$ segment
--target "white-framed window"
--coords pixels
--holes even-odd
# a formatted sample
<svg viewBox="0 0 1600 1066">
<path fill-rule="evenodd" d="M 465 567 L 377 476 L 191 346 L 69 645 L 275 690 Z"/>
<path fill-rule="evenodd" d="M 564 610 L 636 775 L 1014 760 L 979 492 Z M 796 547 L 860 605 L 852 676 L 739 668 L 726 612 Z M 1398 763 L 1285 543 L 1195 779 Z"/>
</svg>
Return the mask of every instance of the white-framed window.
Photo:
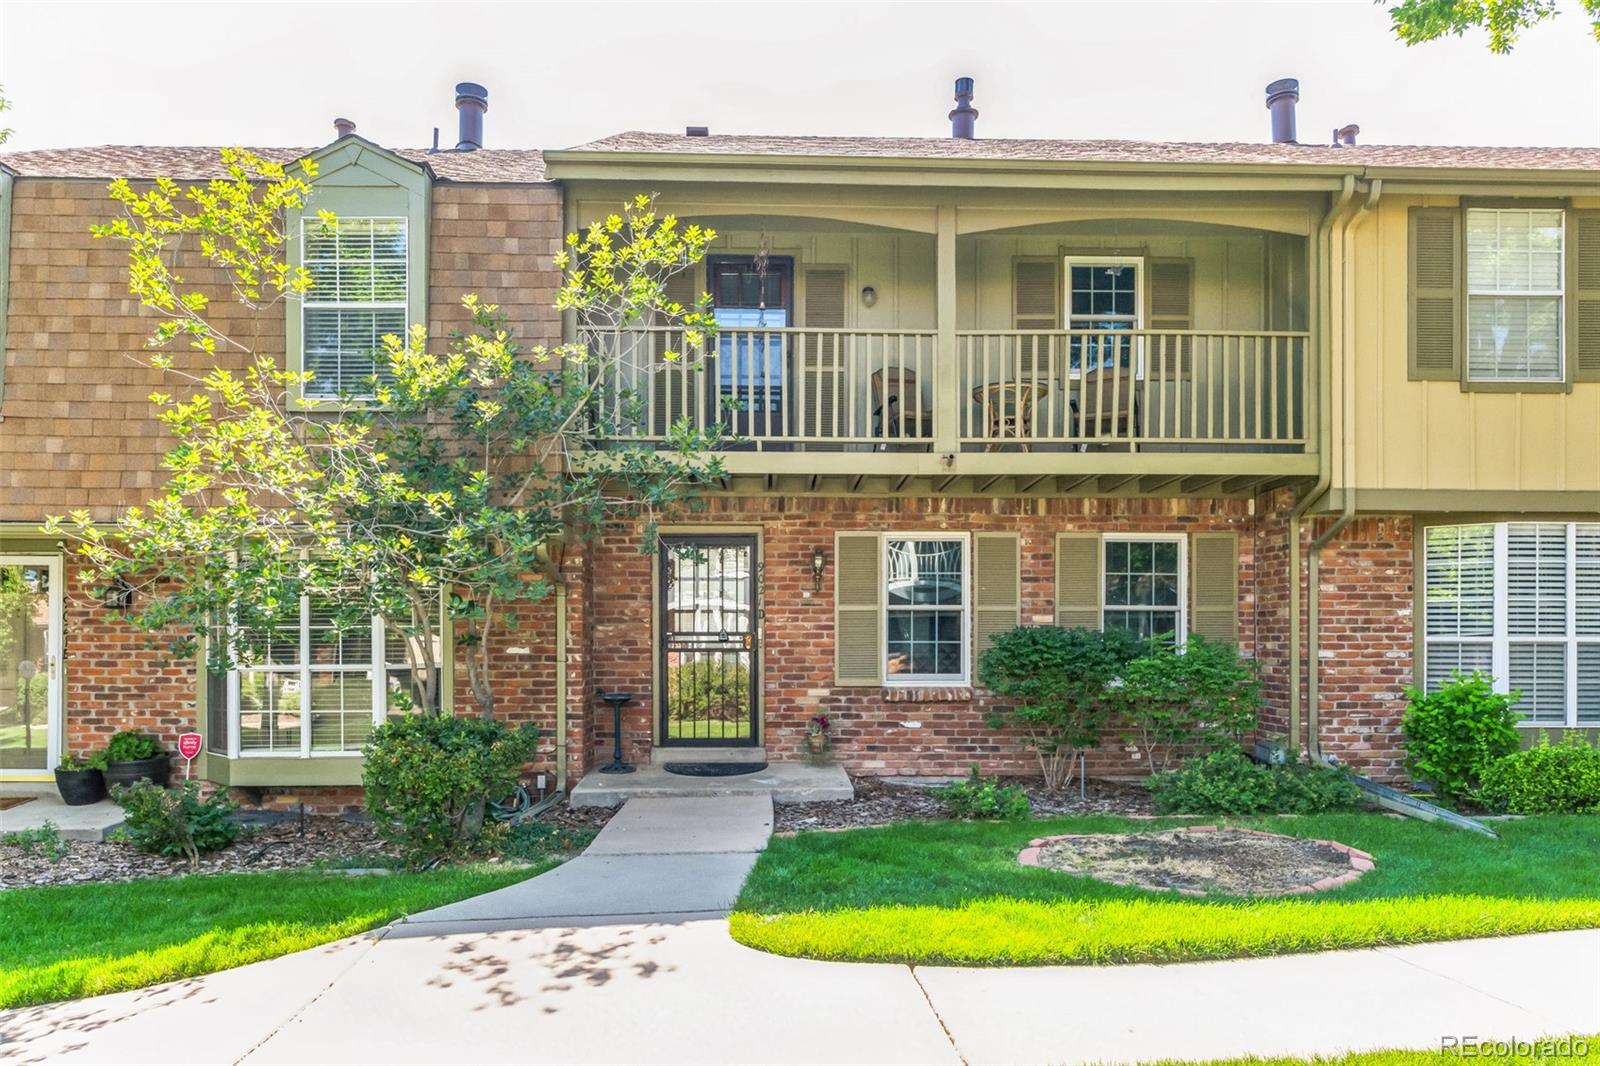
<svg viewBox="0 0 1600 1066">
<path fill-rule="evenodd" d="M 339 629 L 332 603 L 303 596 L 296 621 L 248 634 L 243 642 L 253 652 L 251 661 L 234 669 L 227 678 L 229 750 L 235 756 L 277 756 L 306 757 L 358 754 L 374 726 L 388 715 L 421 705 L 425 696 L 411 669 L 405 643 L 416 639 L 374 615 L 370 621 Z M 435 710 L 442 695 L 443 626 L 434 629 Z"/>
<path fill-rule="evenodd" d="M 303 262 L 314 283 L 302 302 L 302 369 L 315 375 L 302 389 L 306 398 L 355 400 L 372 399 L 375 380 L 389 377 L 388 361 L 381 338 L 389 333 L 404 338 L 408 327 L 408 223 L 404 217 L 342 217 L 327 225 L 315 218 L 302 218 Z"/>
<path fill-rule="evenodd" d="M 945 533 L 895 533 L 882 536 L 884 582 L 883 609 L 885 680 L 887 684 L 966 684 L 969 677 L 970 556 L 968 535 Z"/>
<path fill-rule="evenodd" d="M 1469 208 L 1466 212 L 1467 304 L 1467 376 L 1470 381 L 1491 382 L 1564 381 L 1563 328 L 1565 253 L 1564 212 L 1559 209 Z"/>
<path fill-rule="evenodd" d="M 1065 300 L 1067 328 L 1074 331 L 1087 330 L 1108 331 L 1106 338 L 1074 336 L 1069 345 L 1070 368 L 1075 374 L 1086 366 L 1090 371 L 1134 364 L 1136 347 L 1133 336 L 1116 336 L 1113 331 L 1130 331 L 1142 328 L 1144 297 L 1144 273 L 1142 257 L 1080 257 L 1072 256 L 1064 259 Z"/>
<path fill-rule="evenodd" d="M 1492 676 L 1497 690 L 1522 692 L 1517 708 L 1525 727 L 1600 726 L 1600 523 L 1514 522 L 1427 528 L 1424 543 L 1424 688 L 1435 690 L 1456 673 L 1483 672 Z"/>
<path fill-rule="evenodd" d="M 1187 636 L 1185 536 L 1181 534 L 1128 535 L 1106 536 L 1102 543 L 1103 561 L 1102 628 L 1121 629 L 1141 639 L 1163 638 L 1181 646 Z"/>
</svg>

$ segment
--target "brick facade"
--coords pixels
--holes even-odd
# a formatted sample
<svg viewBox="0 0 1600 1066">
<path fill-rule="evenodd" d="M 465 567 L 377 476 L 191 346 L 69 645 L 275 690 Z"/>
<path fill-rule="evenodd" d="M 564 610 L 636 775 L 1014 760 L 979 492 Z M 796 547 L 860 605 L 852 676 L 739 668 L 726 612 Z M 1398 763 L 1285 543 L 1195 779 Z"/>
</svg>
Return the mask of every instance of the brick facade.
<svg viewBox="0 0 1600 1066">
<path fill-rule="evenodd" d="M 1257 575 L 1253 518 L 1245 501 L 1180 500 L 727 497 L 712 500 L 692 518 L 696 526 L 761 531 L 763 563 L 763 741 L 770 759 L 799 758 L 809 717 L 826 713 L 835 725 L 834 755 L 852 772 L 879 775 L 964 773 L 973 761 L 992 771 L 1035 772 L 1033 756 L 1011 735 L 989 729 L 985 720 L 995 701 L 980 691 L 952 689 L 925 701 L 891 688 L 834 685 L 834 595 L 831 569 L 836 531 L 1011 532 L 1021 537 L 1021 620 L 1028 625 L 1054 622 L 1054 539 L 1059 532 L 1142 533 L 1234 532 L 1239 534 L 1240 646 L 1249 655 L 1255 650 Z M 608 533 L 595 547 L 593 678 L 597 687 L 623 689 L 639 694 L 624 723 L 629 758 L 646 759 L 652 734 L 652 557 L 640 555 L 638 530 Z M 1145 767 L 1113 737 L 1092 758 L 1091 773 L 1139 774 Z M 830 571 L 814 590 L 809 561 L 818 546 L 830 557 Z M 610 751 L 610 719 L 602 714 L 595 723 L 596 747 Z"/>
</svg>

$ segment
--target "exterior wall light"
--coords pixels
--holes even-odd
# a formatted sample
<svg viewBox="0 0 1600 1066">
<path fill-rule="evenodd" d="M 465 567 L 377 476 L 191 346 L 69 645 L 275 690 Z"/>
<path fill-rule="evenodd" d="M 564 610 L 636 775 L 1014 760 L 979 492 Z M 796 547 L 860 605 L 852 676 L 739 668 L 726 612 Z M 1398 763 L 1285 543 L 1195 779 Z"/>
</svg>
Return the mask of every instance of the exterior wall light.
<svg viewBox="0 0 1600 1066">
<path fill-rule="evenodd" d="M 113 579 L 102 592 L 102 605 L 106 610 L 125 611 L 132 607 L 134 600 L 134 589 L 119 575 Z"/>
<path fill-rule="evenodd" d="M 827 556 L 822 546 L 817 546 L 813 551 L 811 558 L 811 570 L 815 591 L 820 591 L 822 587 L 822 582 L 827 563 Z"/>
<path fill-rule="evenodd" d="M 878 297 L 875 288 L 871 286 L 866 286 L 861 291 L 861 299 L 864 306 L 869 308 L 874 307 L 877 302 Z"/>
</svg>

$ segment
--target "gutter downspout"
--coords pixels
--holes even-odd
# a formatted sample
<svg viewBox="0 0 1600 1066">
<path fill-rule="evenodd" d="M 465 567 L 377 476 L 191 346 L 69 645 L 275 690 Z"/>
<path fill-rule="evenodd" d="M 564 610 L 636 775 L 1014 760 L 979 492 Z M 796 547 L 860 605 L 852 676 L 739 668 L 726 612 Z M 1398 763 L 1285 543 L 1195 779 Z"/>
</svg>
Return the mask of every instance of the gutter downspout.
<svg viewBox="0 0 1600 1066">
<path fill-rule="evenodd" d="M 1358 209 L 1343 221 L 1340 232 L 1340 344 L 1342 409 L 1341 414 L 1341 512 L 1338 518 L 1312 542 L 1309 548 L 1307 602 L 1310 664 L 1308 677 L 1307 716 L 1308 755 L 1314 762 L 1322 759 L 1319 734 L 1320 716 L 1320 639 L 1319 624 L 1321 551 L 1354 519 L 1356 508 L 1356 488 L 1354 482 L 1356 435 L 1355 431 L 1354 328 L 1354 308 L 1350 293 L 1354 286 L 1354 263 L 1349 251 L 1352 233 L 1381 198 L 1382 179 L 1374 179 L 1370 183 L 1366 197 Z"/>
<path fill-rule="evenodd" d="M 1289 619 L 1290 701 L 1288 745 L 1297 759 L 1301 741 L 1301 547 L 1300 524 L 1309 507 L 1325 494 L 1331 482 L 1331 455 L 1326 443 L 1330 435 L 1327 428 L 1331 417 L 1331 397 L 1324 383 L 1330 375 L 1324 371 L 1330 361 L 1323 357 L 1323 344 L 1318 344 L 1319 384 L 1319 453 L 1323 456 L 1316 485 L 1295 504 L 1289 520 Z M 1355 179 L 1354 174 L 1345 174 L 1341 191 L 1323 218 L 1316 232 L 1316 245 L 1310 257 L 1310 266 L 1319 276 L 1310 289 L 1315 302 L 1314 315 L 1320 337 L 1325 341 L 1331 336 L 1331 320 L 1322 328 L 1329 301 L 1323 298 L 1322 249 L 1329 239 L 1334 222 L 1354 197 Z"/>
<path fill-rule="evenodd" d="M 558 580 L 555 588 L 556 602 L 556 676 L 555 680 L 556 700 L 556 778 L 554 795 L 560 797 L 566 794 L 568 766 L 567 718 L 568 714 L 567 688 L 568 648 L 567 589 L 565 581 Z"/>
</svg>

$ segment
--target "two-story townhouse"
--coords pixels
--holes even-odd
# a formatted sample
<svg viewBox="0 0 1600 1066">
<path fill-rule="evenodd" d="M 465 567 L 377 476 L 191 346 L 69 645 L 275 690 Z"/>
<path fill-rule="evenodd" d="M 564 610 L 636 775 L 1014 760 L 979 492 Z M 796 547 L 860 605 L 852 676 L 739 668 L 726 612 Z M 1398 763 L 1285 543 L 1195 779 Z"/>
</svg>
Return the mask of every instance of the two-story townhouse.
<svg viewBox="0 0 1600 1066">
<path fill-rule="evenodd" d="M 733 749 L 799 759 L 810 718 L 829 716 L 837 759 L 859 774 L 933 774 L 1030 768 L 1016 737 L 992 730 L 973 666 L 991 634 L 1022 622 L 1232 640 L 1259 663 L 1267 702 L 1261 729 L 1385 778 L 1399 777 L 1398 727 L 1406 689 L 1476 667 L 1523 691 L 1529 725 L 1600 727 L 1600 150 L 1360 146 L 1349 129 L 1327 146 L 1295 143 L 1292 83 L 1268 87 L 1274 140 L 1260 144 L 980 140 L 964 78 L 948 138 L 839 138 L 621 134 L 561 152 L 391 152 L 345 137 L 316 154 L 365 160 L 388 184 L 325 164 L 320 187 L 405 187 L 406 206 L 333 205 L 352 217 L 409 218 L 407 255 L 424 257 L 407 309 L 441 334 L 457 294 L 470 288 L 516 308 L 526 336 L 552 335 L 553 240 L 640 190 L 720 235 L 704 265 L 676 281 L 679 296 L 708 291 L 723 331 L 703 373 L 658 364 L 672 330 L 644 329 L 622 376 L 647 399 L 636 422 L 617 417 L 622 440 L 658 441 L 677 420 L 731 426 L 726 482 L 665 533 L 656 557 L 639 555 L 639 528 L 566 545 L 561 599 L 532 609 L 498 654 L 526 685 L 512 704 L 552 730 L 550 756 L 577 778 L 613 740 L 596 688 L 634 693 L 623 727 L 630 758 Z M 105 177 L 205 172 L 204 156 L 163 149 L 94 149 L 11 155 L 10 304 L 5 366 L 6 563 L 61 577 L 58 547 L 26 538 L 43 513 L 90 505 L 109 515 L 151 487 L 159 443 L 141 394 L 151 385 L 121 357 L 146 329 L 122 294 L 116 257 L 86 238 Z M 102 604 L 66 607 L 58 591 L 19 625 L 66 651 L 53 667 L 52 728 L 74 745 L 123 724 L 206 728 L 208 777 L 284 794 L 352 784 L 359 760 L 319 750 L 315 675 L 285 711 L 263 711 L 261 678 L 220 678 L 148 659 Z M 289 362 L 309 359 L 309 306 L 279 317 Z M 1108 737 L 1090 772 L 1138 773 L 1140 756 Z M 374 693 L 355 715 L 381 715 L 383 663 L 356 664 Z"/>
</svg>

